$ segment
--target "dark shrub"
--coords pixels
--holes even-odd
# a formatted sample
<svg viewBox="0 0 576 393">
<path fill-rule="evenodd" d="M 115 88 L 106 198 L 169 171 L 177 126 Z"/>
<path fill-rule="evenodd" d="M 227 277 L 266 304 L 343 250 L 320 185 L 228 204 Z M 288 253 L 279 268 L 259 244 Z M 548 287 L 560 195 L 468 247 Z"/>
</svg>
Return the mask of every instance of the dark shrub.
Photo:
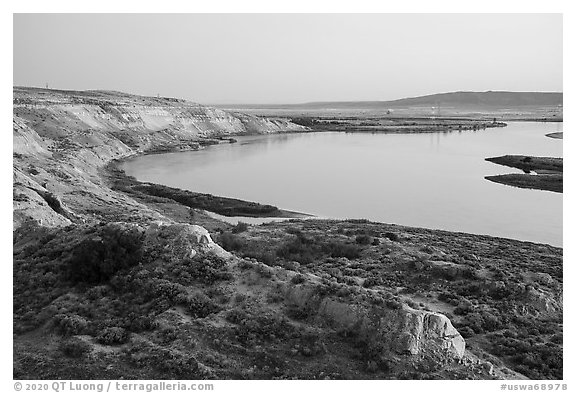
<svg viewBox="0 0 576 393">
<path fill-rule="evenodd" d="M 232 232 L 233 233 L 235 234 L 243 232 L 247 230 L 248 228 L 248 224 L 243 222 L 238 222 L 236 226 L 233 227 Z"/>
<path fill-rule="evenodd" d="M 190 276 L 192 278 L 206 284 L 212 284 L 217 281 L 228 280 L 232 278 L 231 274 L 228 269 L 227 262 L 218 256 L 213 254 L 202 255 L 198 254 L 194 258 L 187 260 L 184 269 Z"/>
<path fill-rule="evenodd" d="M 293 227 L 289 227 L 285 229 L 285 232 L 290 234 L 297 235 L 301 236 L 302 235 L 302 231 L 300 229 Z"/>
<path fill-rule="evenodd" d="M 473 330 L 468 326 L 463 326 L 465 327 L 459 328 L 457 329 L 463 338 L 467 338 L 471 337 L 475 334 Z"/>
<path fill-rule="evenodd" d="M 276 266 L 276 256 L 274 252 L 270 251 L 264 251 L 249 250 L 241 252 L 243 257 L 253 258 L 267 265 L 272 266 Z"/>
<path fill-rule="evenodd" d="M 149 331 L 155 329 L 158 325 L 153 317 L 146 315 L 142 316 L 130 315 L 129 320 L 129 327 L 130 331 L 135 332 Z"/>
<path fill-rule="evenodd" d="M 325 256 L 336 257 L 345 257 L 349 259 L 355 259 L 359 257 L 361 249 L 357 244 L 334 240 L 326 242 L 318 238 L 314 239 L 306 236 L 297 230 L 295 238 L 284 243 L 276 251 L 276 255 L 281 258 L 288 260 L 296 261 L 303 264 L 308 264 L 320 259 Z"/>
<path fill-rule="evenodd" d="M 130 362 L 141 368 L 152 368 L 161 371 L 164 376 L 174 379 L 200 379 L 209 377 L 198 368 L 198 363 L 194 357 L 187 353 L 171 350 L 158 345 L 144 342 L 138 342 L 126 349 L 126 354 Z"/>
<path fill-rule="evenodd" d="M 360 256 L 361 248 L 355 244 L 351 244 L 340 242 L 333 241 L 324 245 L 324 250 L 329 253 L 330 257 L 345 257 L 349 259 L 356 259 Z"/>
<path fill-rule="evenodd" d="M 318 245 L 312 243 L 312 240 L 307 238 L 301 234 L 297 234 L 296 238 L 281 245 L 276 251 L 277 256 L 284 259 L 296 261 L 303 264 L 307 264 L 312 262 L 323 254 Z"/>
<path fill-rule="evenodd" d="M 437 295 L 438 300 L 454 305 L 458 305 L 460 302 L 460 296 L 456 294 L 449 292 L 442 292 Z"/>
<path fill-rule="evenodd" d="M 88 322 L 82 317 L 78 315 L 74 314 L 58 314 L 53 317 L 54 324 L 56 328 L 61 334 L 66 335 L 76 335 L 81 334 L 85 331 L 88 326 Z"/>
<path fill-rule="evenodd" d="M 402 306 L 400 302 L 398 300 L 394 299 L 387 299 L 386 301 L 385 299 L 385 304 L 388 308 L 393 309 L 400 309 Z"/>
<path fill-rule="evenodd" d="M 363 284 L 362 284 L 364 288 L 370 288 L 374 286 L 381 285 L 382 285 L 382 280 L 379 278 L 374 277 L 370 277 L 365 280 L 364 280 Z"/>
<path fill-rule="evenodd" d="M 107 225 L 99 229 L 95 234 L 79 243 L 73 250 L 68 265 L 68 275 L 71 280 L 77 282 L 100 283 L 108 280 L 119 270 L 134 266 L 142 261 L 142 249 L 143 233 L 136 228 L 126 229 L 112 225 Z"/>
<path fill-rule="evenodd" d="M 298 274 L 293 277 L 292 276 L 291 283 L 294 284 L 298 284 L 302 283 L 306 281 L 305 277 L 301 274 Z"/>
<path fill-rule="evenodd" d="M 358 235 L 355 240 L 357 244 L 363 245 L 367 245 L 371 243 L 372 240 L 370 236 L 364 234 L 362 235 Z"/>
<path fill-rule="evenodd" d="M 78 338 L 73 337 L 67 340 L 66 340 L 61 343 L 59 348 L 66 356 L 74 358 L 80 358 L 90 351 L 91 348 L 89 344 Z"/>
<path fill-rule="evenodd" d="M 297 320 L 304 320 L 313 315 L 314 315 L 314 313 L 311 307 L 305 306 L 291 305 L 286 308 L 286 315 L 290 318 Z"/>
<path fill-rule="evenodd" d="M 104 329 L 98 334 L 97 339 L 98 342 L 104 345 L 115 345 L 122 344 L 128 341 L 128 334 L 125 329 L 118 327 L 110 327 Z"/>
<path fill-rule="evenodd" d="M 186 298 L 186 304 L 187 310 L 192 317 L 197 318 L 204 318 L 216 312 L 220 311 L 220 307 L 216 304 L 209 298 L 205 295 L 201 293 L 196 293 Z"/>
<path fill-rule="evenodd" d="M 177 339 L 178 338 L 178 334 L 177 330 L 173 327 L 171 326 L 167 326 L 156 332 L 157 336 L 161 342 L 165 343 L 169 343 Z"/>
<path fill-rule="evenodd" d="M 239 238 L 239 237 L 230 232 L 226 231 L 219 236 L 217 240 L 220 245 L 227 251 L 237 251 L 241 250 L 244 246 L 243 242 Z"/>
<path fill-rule="evenodd" d="M 230 310 L 226 313 L 225 318 L 227 321 L 235 324 L 239 324 L 248 319 L 249 317 L 245 311 L 240 309 L 235 308 Z"/>
<path fill-rule="evenodd" d="M 398 240 L 399 242 L 399 236 L 397 234 L 390 232 L 386 232 L 384 235 L 384 237 L 388 238 L 389 240 L 397 242 Z"/>
<path fill-rule="evenodd" d="M 498 318 L 495 316 L 489 313 L 483 313 L 482 315 L 483 319 L 482 326 L 485 331 L 489 332 L 494 331 L 499 329 L 503 326 L 502 325 Z"/>
</svg>

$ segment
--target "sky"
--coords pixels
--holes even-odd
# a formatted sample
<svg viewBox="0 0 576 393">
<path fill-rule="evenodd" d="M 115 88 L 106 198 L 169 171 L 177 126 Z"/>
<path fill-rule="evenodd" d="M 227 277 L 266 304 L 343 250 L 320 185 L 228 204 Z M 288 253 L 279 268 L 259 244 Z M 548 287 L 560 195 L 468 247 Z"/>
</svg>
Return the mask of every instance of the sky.
<svg viewBox="0 0 576 393">
<path fill-rule="evenodd" d="M 386 100 L 452 91 L 563 91 L 562 14 L 14 14 L 13 43 L 13 85 L 79 90 L 90 89 L 114 90 L 137 94 L 176 97 L 206 104 L 271 103 L 298 103 L 316 101 Z"/>
</svg>

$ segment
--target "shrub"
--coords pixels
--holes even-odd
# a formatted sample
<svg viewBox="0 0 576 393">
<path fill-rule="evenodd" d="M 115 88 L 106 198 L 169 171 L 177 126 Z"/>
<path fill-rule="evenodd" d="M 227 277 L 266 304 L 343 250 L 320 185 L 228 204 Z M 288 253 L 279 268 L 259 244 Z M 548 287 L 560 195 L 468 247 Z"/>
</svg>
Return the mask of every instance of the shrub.
<svg viewBox="0 0 576 393">
<path fill-rule="evenodd" d="M 136 265 L 142 261 L 142 248 L 143 234 L 135 228 L 127 230 L 117 226 L 111 225 L 106 225 L 89 238 L 82 241 L 73 249 L 72 254 L 68 262 L 68 274 L 70 279 L 76 282 L 99 283 L 109 280 L 117 271 Z"/>
<path fill-rule="evenodd" d="M 148 315 L 140 316 L 130 315 L 129 326 L 130 331 L 134 332 L 138 332 L 154 330 L 158 325 L 156 321 L 155 321 L 153 317 Z"/>
<path fill-rule="evenodd" d="M 196 293 L 188 297 L 187 297 L 185 301 L 187 310 L 192 317 L 197 318 L 204 318 L 216 312 L 220 311 L 220 307 L 216 304 L 209 298 L 205 295 L 201 293 Z"/>
<path fill-rule="evenodd" d="M 128 341 L 129 336 L 125 329 L 118 327 L 110 327 L 104 329 L 98 334 L 97 339 L 98 342 L 104 345 L 115 345 L 122 344 Z"/>
<path fill-rule="evenodd" d="M 382 285 L 382 281 L 380 278 L 370 277 L 366 279 L 365 279 L 363 283 L 363 287 L 366 288 L 370 288 L 374 286 L 381 285 Z"/>
<path fill-rule="evenodd" d="M 314 311 L 311 307 L 307 306 L 289 305 L 286 310 L 286 315 L 291 318 L 297 320 L 304 320 L 308 318 L 313 315 L 314 315 Z"/>
<path fill-rule="evenodd" d="M 293 276 L 291 280 L 291 283 L 294 284 L 300 284 L 306 281 L 305 277 L 301 274 L 296 274 L 298 275 Z"/>
<path fill-rule="evenodd" d="M 386 232 L 384 235 L 384 237 L 388 238 L 389 240 L 397 242 L 398 240 L 399 242 L 399 236 L 397 234 L 390 232 Z"/>
<path fill-rule="evenodd" d="M 324 245 L 324 250 L 329 253 L 330 256 L 335 258 L 344 257 L 350 259 L 355 259 L 359 258 L 361 250 L 356 244 L 351 244 L 340 242 L 333 241 Z"/>
<path fill-rule="evenodd" d="M 399 309 L 403 306 L 402 305 L 398 300 L 394 299 L 386 299 L 385 301 L 385 305 L 389 308 L 395 310 Z"/>
<path fill-rule="evenodd" d="M 325 256 L 336 257 L 345 257 L 349 259 L 357 259 L 360 255 L 361 249 L 357 244 L 334 240 L 326 242 L 319 239 L 313 239 L 306 236 L 298 231 L 295 238 L 282 244 L 275 252 L 278 257 L 299 262 L 303 264 L 308 264 Z"/>
<path fill-rule="evenodd" d="M 303 264 L 307 264 L 312 262 L 319 257 L 322 253 L 319 246 L 317 244 L 313 244 L 312 240 L 299 233 L 294 239 L 283 244 L 276 251 L 276 256 L 289 260 L 294 260 Z"/>
<path fill-rule="evenodd" d="M 75 337 L 73 337 L 64 341 L 60 344 L 59 348 L 66 356 L 74 358 L 80 358 L 90 351 L 91 347 L 87 342 Z"/>
<path fill-rule="evenodd" d="M 295 332 L 294 326 L 283 316 L 268 314 L 260 314 L 258 315 L 247 315 L 246 318 L 242 319 L 235 330 L 236 335 L 239 341 L 243 343 L 257 342 L 272 340 L 279 338 L 286 338 L 294 336 Z"/>
<path fill-rule="evenodd" d="M 276 265 L 276 257 L 275 253 L 270 251 L 265 251 L 249 250 L 242 252 L 242 257 L 246 257 L 255 259 L 267 265 L 274 266 Z"/>
<path fill-rule="evenodd" d="M 363 245 L 367 245 L 371 243 L 372 239 L 370 236 L 363 234 L 362 235 L 358 235 L 355 240 L 357 244 Z"/>
<path fill-rule="evenodd" d="M 61 334 L 68 335 L 75 335 L 82 334 L 86 330 L 88 326 L 88 322 L 82 317 L 75 314 L 56 314 L 53 319 L 55 325 L 57 329 Z"/>
<path fill-rule="evenodd" d="M 468 326 L 464 326 L 464 327 L 457 329 L 463 338 L 467 338 L 471 337 L 475 334 L 473 330 Z"/>
<path fill-rule="evenodd" d="M 176 379 L 197 379 L 210 377 L 202 372 L 196 359 L 189 354 L 164 348 L 158 345 L 149 343 L 139 342 L 127 349 L 126 353 L 130 361 L 134 363 L 137 367 L 146 368 L 151 367 L 155 369 L 160 370 L 165 377 Z"/>
<path fill-rule="evenodd" d="M 241 309 L 236 308 L 230 310 L 226 313 L 225 318 L 227 321 L 235 324 L 239 324 L 246 320 L 249 317 L 245 311 Z"/>
<path fill-rule="evenodd" d="M 232 233 L 236 234 L 238 233 L 245 232 L 248 228 L 248 224 L 243 222 L 238 222 L 237 225 L 234 226 L 232 230 Z"/>
<path fill-rule="evenodd" d="M 205 284 L 212 284 L 217 281 L 226 280 L 230 280 L 232 276 L 228 269 L 226 261 L 218 256 L 213 254 L 201 255 L 197 254 L 194 258 L 187 260 L 184 269 L 191 277 Z"/>
<path fill-rule="evenodd" d="M 217 240 L 224 249 L 228 251 L 237 251 L 241 250 L 244 246 L 243 242 L 235 235 L 232 232 L 226 231 L 219 236 Z"/>
</svg>

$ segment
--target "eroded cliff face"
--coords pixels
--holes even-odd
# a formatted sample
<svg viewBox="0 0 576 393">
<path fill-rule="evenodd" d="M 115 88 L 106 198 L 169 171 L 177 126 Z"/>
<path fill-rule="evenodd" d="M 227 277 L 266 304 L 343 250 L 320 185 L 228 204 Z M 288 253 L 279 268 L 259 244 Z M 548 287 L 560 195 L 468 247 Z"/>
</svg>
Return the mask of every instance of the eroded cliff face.
<svg viewBox="0 0 576 393">
<path fill-rule="evenodd" d="M 196 149 L 204 139 L 231 135 L 306 131 L 306 128 L 280 119 L 270 119 L 241 114 L 234 114 L 178 99 L 142 97 L 115 92 L 83 92 L 61 91 L 27 88 L 14 88 L 13 148 L 14 158 L 14 229 L 29 218 L 45 226 L 57 226 L 89 221 L 99 215 L 122 218 L 129 212 L 138 219 L 160 219 L 159 214 L 128 198 L 107 188 L 97 171 L 108 161 L 152 150 Z"/>
</svg>

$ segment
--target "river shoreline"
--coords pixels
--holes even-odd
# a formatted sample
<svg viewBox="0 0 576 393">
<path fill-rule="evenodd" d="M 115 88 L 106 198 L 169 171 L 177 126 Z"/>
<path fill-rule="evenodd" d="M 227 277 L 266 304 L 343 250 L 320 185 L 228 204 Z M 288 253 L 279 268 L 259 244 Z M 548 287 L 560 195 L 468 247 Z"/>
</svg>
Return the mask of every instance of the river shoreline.
<svg viewBox="0 0 576 393">
<path fill-rule="evenodd" d="M 492 162 L 497 164 L 522 170 L 525 174 L 509 174 L 489 176 L 484 177 L 489 181 L 521 188 L 556 192 L 563 193 L 563 158 L 526 156 L 520 155 L 506 155 L 506 156 L 486 158 L 486 161 Z"/>
</svg>

